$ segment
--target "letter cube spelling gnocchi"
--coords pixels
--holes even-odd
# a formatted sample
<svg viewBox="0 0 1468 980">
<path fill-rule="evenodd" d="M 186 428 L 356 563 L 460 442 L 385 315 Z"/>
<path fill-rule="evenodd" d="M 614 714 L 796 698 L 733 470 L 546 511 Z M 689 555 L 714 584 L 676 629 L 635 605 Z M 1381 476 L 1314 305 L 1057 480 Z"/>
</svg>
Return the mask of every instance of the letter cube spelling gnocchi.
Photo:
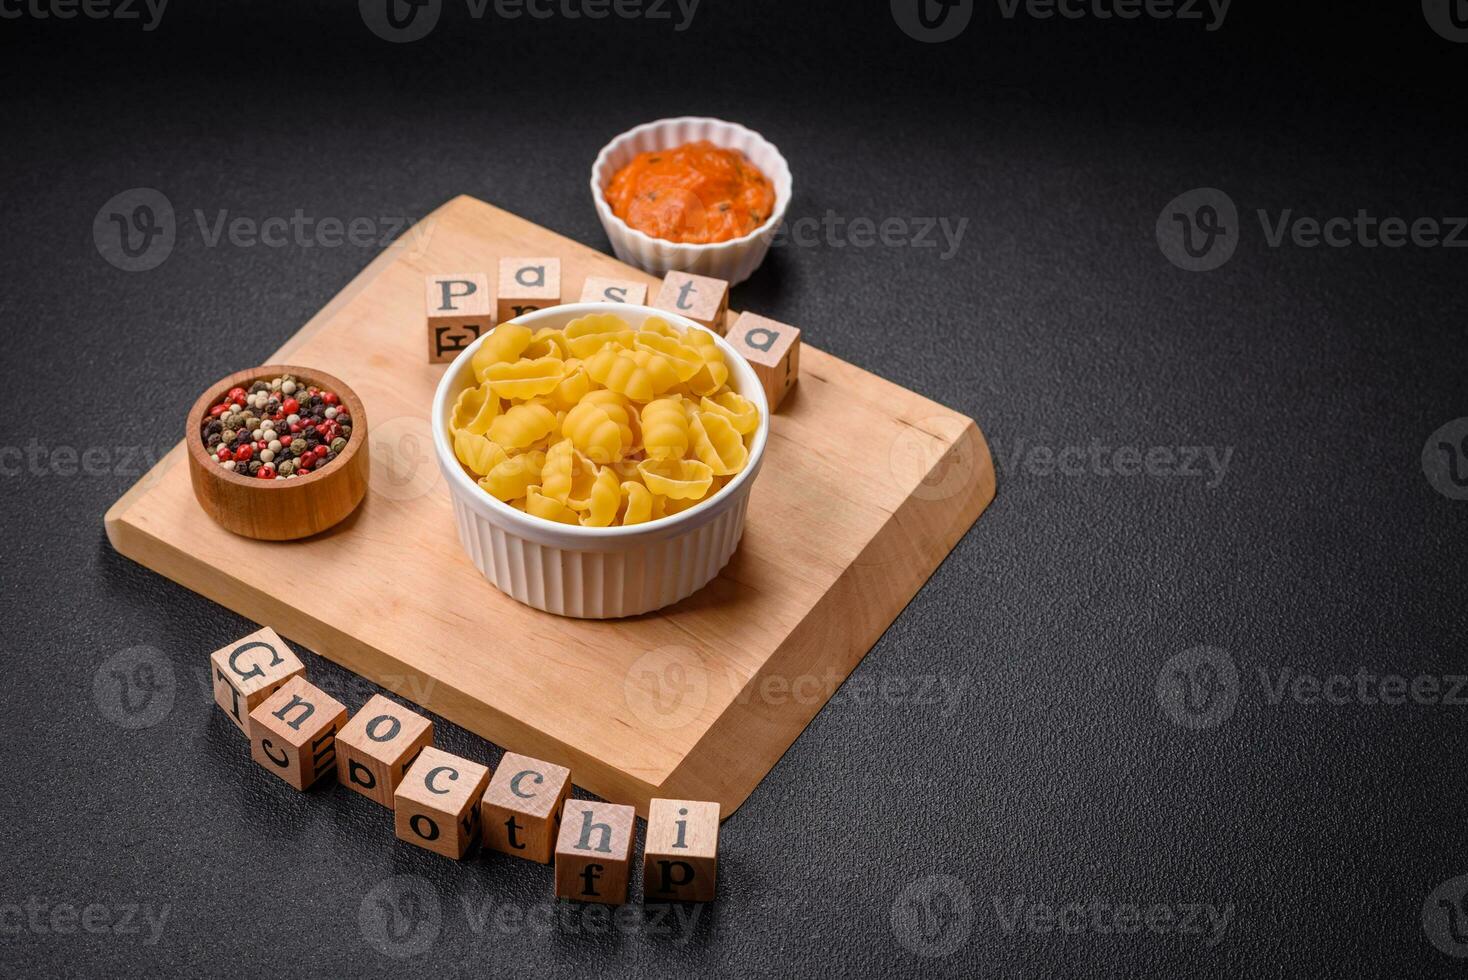
<svg viewBox="0 0 1468 980">
<path fill-rule="evenodd" d="M 644 901 L 711 901 L 715 895 L 720 808 L 718 803 L 676 800 L 652 799 L 649 806 L 644 855 Z"/>
<path fill-rule="evenodd" d="M 723 280 L 675 271 L 666 274 L 661 289 L 652 305 L 657 308 L 676 312 L 693 320 L 721 335 L 725 335 L 725 321 L 729 299 L 729 284 Z"/>
<path fill-rule="evenodd" d="M 479 273 L 449 275 L 426 276 L 426 302 L 429 363 L 448 363 L 481 335 L 495 325 L 493 300 L 487 275 Z"/>
<path fill-rule="evenodd" d="M 598 277 L 589 277 L 585 281 L 579 302 L 616 302 L 634 305 L 645 305 L 648 291 L 646 284 L 629 281 Z"/>
<path fill-rule="evenodd" d="M 458 757 L 432 746 L 425 746 L 398 785 L 394 799 L 396 837 L 454 859 L 462 858 L 479 834 L 479 802 L 489 778 L 488 767 Z"/>
<path fill-rule="evenodd" d="M 746 312 L 739 316 L 729 334 L 728 340 L 751 364 L 765 391 L 771 412 L 775 410 L 799 377 L 800 332 L 798 328 Z"/>
<path fill-rule="evenodd" d="M 389 808 L 393 807 L 395 791 L 421 750 L 433 741 L 433 726 L 430 720 L 401 706 L 382 695 L 375 695 L 346 724 L 337 737 L 338 751 L 337 758 L 338 778 L 344 785 Z"/>
<path fill-rule="evenodd" d="M 486 847 L 529 860 L 547 864 L 552 860 L 564 804 L 571 790 L 570 769 L 507 751 L 486 790 L 481 803 L 483 842 Z"/>
<path fill-rule="evenodd" d="M 555 851 L 555 896 L 579 901 L 618 905 L 626 902 L 636 810 L 629 806 L 573 799 L 566 802 Z"/>
<path fill-rule="evenodd" d="M 499 263 L 498 284 L 498 320 L 503 322 L 533 311 L 558 305 L 562 302 L 561 283 L 561 264 L 559 258 L 502 258 Z"/>
<path fill-rule="evenodd" d="M 211 676 L 215 701 L 235 725 L 248 737 L 250 712 L 294 676 L 304 676 L 305 666 L 273 630 L 267 627 L 211 654 Z"/>
<path fill-rule="evenodd" d="M 289 680 L 250 713 L 251 756 L 257 763 L 298 790 L 304 790 L 327 775 L 335 773 L 336 735 L 346 722 L 346 707 L 297 675 Z"/>
</svg>

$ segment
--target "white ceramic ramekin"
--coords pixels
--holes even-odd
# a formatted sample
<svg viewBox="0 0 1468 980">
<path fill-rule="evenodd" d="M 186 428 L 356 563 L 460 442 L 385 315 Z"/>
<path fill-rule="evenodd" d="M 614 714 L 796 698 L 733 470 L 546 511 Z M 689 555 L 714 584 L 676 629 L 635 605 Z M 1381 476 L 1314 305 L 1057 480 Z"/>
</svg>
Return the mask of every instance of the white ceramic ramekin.
<svg viewBox="0 0 1468 980">
<path fill-rule="evenodd" d="M 607 619 L 649 612 L 685 598 L 712 580 L 729 560 L 741 539 L 750 490 L 761 465 L 769 429 L 769 407 L 751 366 L 726 341 L 714 334 L 731 370 L 731 386 L 758 407 L 761 419 L 746 467 L 713 497 L 678 515 L 630 527 L 589 528 L 558 524 L 530 516 L 487 494 L 457 460 L 449 440 L 448 419 L 459 393 L 473 382 L 471 359 L 484 337 L 469 346 L 453 361 L 437 387 L 432 412 L 435 453 L 449 489 L 460 539 L 471 560 L 490 582 L 514 599 L 538 609 L 570 617 Z M 637 326 L 650 316 L 660 317 L 683 329 L 705 329 L 692 321 L 667 311 L 615 303 L 585 303 L 550 307 L 513 320 L 532 328 L 562 327 L 577 317 L 595 313 L 615 313 Z"/>
<path fill-rule="evenodd" d="M 779 151 L 759 134 L 740 125 L 706 117 L 680 117 L 647 123 L 621 134 L 601 150 L 593 164 L 590 186 L 596 209 L 617 257 L 659 277 L 670 271 L 682 271 L 727 280 L 732 286 L 748 279 L 764 259 L 791 199 L 793 186 L 789 165 Z M 631 227 L 613 213 L 604 193 L 615 173 L 641 152 L 674 148 L 685 143 L 706 139 L 718 146 L 743 152 L 774 184 L 776 198 L 773 212 L 760 228 L 740 238 L 716 244 L 686 244 L 657 239 Z"/>
</svg>

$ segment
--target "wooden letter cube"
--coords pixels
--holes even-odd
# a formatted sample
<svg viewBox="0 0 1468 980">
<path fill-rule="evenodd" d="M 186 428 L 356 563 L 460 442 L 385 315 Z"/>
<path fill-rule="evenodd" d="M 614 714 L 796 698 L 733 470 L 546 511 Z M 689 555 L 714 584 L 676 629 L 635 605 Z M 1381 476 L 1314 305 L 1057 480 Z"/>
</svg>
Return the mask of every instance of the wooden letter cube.
<svg viewBox="0 0 1468 980">
<path fill-rule="evenodd" d="M 326 776 L 335 773 L 336 736 L 345 723 L 347 714 L 345 706 L 309 683 L 300 675 L 289 680 L 250 713 L 251 756 L 256 762 L 297 789 L 304 790 Z"/>
<path fill-rule="evenodd" d="M 629 281 L 598 277 L 589 277 L 585 281 L 579 302 L 616 302 L 634 305 L 645 305 L 648 291 L 645 284 Z"/>
<path fill-rule="evenodd" d="M 711 901 L 715 894 L 720 808 L 718 803 L 675 800 L 651 799 L 649 808 L 644 855 L 644 901 Z"/>
<path fill-rule="evenodd" d="M 401 706 L 382 695 L 374 695 L 338 734 L 337 768 L 339 781 L 370 799 L 390 808 L 394 805 L 394 793 L 421 749 L 432 742 L 433 726 L 430 720 Z"/>
<path fill-rule="evenodd" d="M 462 858 L 479 835 L 479 802 L 489 778 L 488 767 L 458 757 L 432 746 L 425 746 L 395 790 L 395 833 L 400 839 L 455 859 Z"/>
<path fill-rule="evenodd" d="M 559 258 L 502 258 L 499 263 L 498 304 L 498 320 L 503 322 L 526 313 L 560 304 L 562 300 L 561 287 L 561 266 Z"/>
<path fill-rule="evenodd" d="M 479 273 L 450 275 L 434 275 L 426 277 L 426 301 L 429 363 L 445 363 L 452 360 L 479 336 L 489 331 L 495 324 L 492 294 L 487 276 Z"/>
<path fill-rule="evenodd" d="M 566 802 L 555 851 L 555 896 L 579 901 L 618 905 L 626 902 L 636 810 L 630 806 L 571 799 Z"/>
<path fill-rule="evenodd" d="M 739 316 L 729 334 L 729 342 L 750 362 L 764 389 L 772 412 L 776 410 L 786 394 L 798 379 L 800 344 L 800 332 L 797 328 L 746 312 Z"/>
<path fill-rule="evenodd" d="M 504 756 L 482 799 L 481 811 L 484 845 L 492 849 L 542 863 L 551 862 L 561 821 L 562 807 L 571 790 L 570 769 L 508 752 Z"/>
<path fill-rule="evenodd" d="M 679 313 L 707 327 L 722 336 L 725 332 L 725 315 L 728 309 L 729 295 L 729 285 L 726 281 L 675 271 L 666 274 L 660 292 L 652 305 L 657 308 Z"/>
<path fill-rule="evenodd" d="M 273 630 L 267 627 L 211 654 L 211 669 L 214 697 L 216 702 L 242 733 L 249 737 L 249 715 L 253 709 L 294 676 L 304 676 L 305 666 Z"/>
</svg>

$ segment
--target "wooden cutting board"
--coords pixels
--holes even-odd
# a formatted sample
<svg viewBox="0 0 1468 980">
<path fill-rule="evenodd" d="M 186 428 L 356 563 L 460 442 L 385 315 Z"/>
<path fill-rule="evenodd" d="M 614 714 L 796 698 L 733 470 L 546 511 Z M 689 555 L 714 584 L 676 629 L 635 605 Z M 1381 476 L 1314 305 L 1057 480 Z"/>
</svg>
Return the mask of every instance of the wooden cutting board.
<svg viewBox="0 0 1468 980">
<path fill-rule="evenodd" d="M 319 368 L 343 379 L 364 401 L 370 431 L 371 487 L 360 510 L 336 528 L 304 542 L 269 543 L 236 537 L 209 522 L 193 498 L 181 443 L 115 504 L 104 521 L 117 551 L 508 749 L 570 766 L 577 786 L 645 811 L 652 796 L 718 801 L 725 817 L 742 803 L 994 497 L 995 478 L 987 443 L 973 421 L 806 344 L 798 383 L 774 417 L 764 466 L 752 493 L 744 541 L 723 573 L 699 594 L 655 614 L 609 622 L 571 620 L 536 611 L 503 596 L 474 569 L 457 540 L 447 489 L 434 461 L 429 423 L 432 394 L 445 366 L 426 363 L 422 299 L 424 274 L 492 270 L 502 256 L 561 256 L 566 299 L 578 297 L 585 277 L 596 275 L 657 284 L 655 278 L 474 198 L 460 197 L 438 209 L 377 259 L 268 360 Z M 806 339 L 819 341 L 822 323 L 800 323 Z"/>
</svg>

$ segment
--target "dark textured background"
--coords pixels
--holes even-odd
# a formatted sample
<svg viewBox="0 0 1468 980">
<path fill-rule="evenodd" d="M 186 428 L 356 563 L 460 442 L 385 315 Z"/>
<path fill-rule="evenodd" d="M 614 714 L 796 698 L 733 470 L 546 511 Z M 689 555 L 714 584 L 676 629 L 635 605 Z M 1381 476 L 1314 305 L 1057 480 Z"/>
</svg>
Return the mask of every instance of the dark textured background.
<svg viewBox="0 0 1468 980">
<path fill-rule="evenodd" d="M 651 22 L 475 21 L 453 2 L 429 39 L 397 47 L 375 38 L 349 2 L 173 2 L 156 32 L 117 22 L 0 19 L 0 214 L 4 214 L 0 447 L 45 447 L 35 468 L 5 456 L 3 760 L 0 972 L 7 974 L 420 974 L 1173 976 L 1462 975 L 1424 934 L 1423 904 L 1436 886 L 1466 872 L 1462 705 L 1272 702 L 1260 673 L 1450 675 L 1462 669 L 1467 505 L 1433 491 L 1418 460 L 1429 433 L 1466 414 L 1464 251 L 1267 247 L 1253 213 L 1465 215 L 1463 85 L 1468 49 L 1433 34 L 1415 3 L 1297 13 L 1241 2 L 1216 33 L 1196 22 L 1005 19 L 986 3 L 959 40 L 924 46 L 898 31 L 886 3 L 704 2 L 688 32 Z M 166 449 L 200 385 L 270 353 L 377 253 L 377 248 L 205 247 L 191 215 L 420 216 L 457 193 L 472 193 L 581 241 L 607 247 L 584 186 L 591 158 L 609 137 L 641 121 L 686 112 L 740 119 L 778 143 L 797 177 L 791 216 L 967 218 L 961 249 L 783 247 L 734 302 L 801 326 L 811 343 L 977 418 L 1000 456 L 999 498 L 724 831 L 719 898 L 689 930 L 596 933 L 597 919 L 478 935 L 464 908 L 544 909 L 550 870 L 502 858 L 449 862 L 393 840 L 384 811 L 338 787 L 299 796 L 253 766 L 202 686 L 204 656 L 253 626 L 116 555 L 103 537 L 102 512 L 132 482 L 131 449 Z M 1024 902 L 1235 907 L 1220 943 L 1198 936 L 1005 929 L 1004 914 Z M 1045 475 L 1011 461 L 1015 449 L 1092 445 L 1205 446 L 1234 453 L 1222 483 L 1176 476 Z M 1199 185 L 1226 189 L 1244 215 L 1237 254 L 1218 271 L 1190 275 L 1163 259 L 1153 225 L 1169 199 Z M 181 215 L 178 247 L 157 270 L 128 275 L 100 258 L 90 228 L 105 200 L 134 186 L 160 189 Z M 1155 690 L 1169 660 L 1201 644 L 1237 665 L 1233 716 L 1199 732 L 1174 723 Z M 426 952 L 398 963 L 368 944 L 358 918 L 393 874 L 424 878 L 440 930 Z M 140 644 L 158 651 L 156 683 L 174 680 L 174 707 L 149 728 L 118 726 L 109 659 Z M 169 907 L 162 935 L 58 935 L 27 906 Z M 937 676 L 964 693 L 951 711 L 880 687 Z M 369 689 L 312 655 L 311 676 L 359 705 Z M 94 449 L 125 471 L 67 475 L 65 448 Z M 485 760 L 499 751 L 444 724 L 440 744 Z"/>
</svg>

